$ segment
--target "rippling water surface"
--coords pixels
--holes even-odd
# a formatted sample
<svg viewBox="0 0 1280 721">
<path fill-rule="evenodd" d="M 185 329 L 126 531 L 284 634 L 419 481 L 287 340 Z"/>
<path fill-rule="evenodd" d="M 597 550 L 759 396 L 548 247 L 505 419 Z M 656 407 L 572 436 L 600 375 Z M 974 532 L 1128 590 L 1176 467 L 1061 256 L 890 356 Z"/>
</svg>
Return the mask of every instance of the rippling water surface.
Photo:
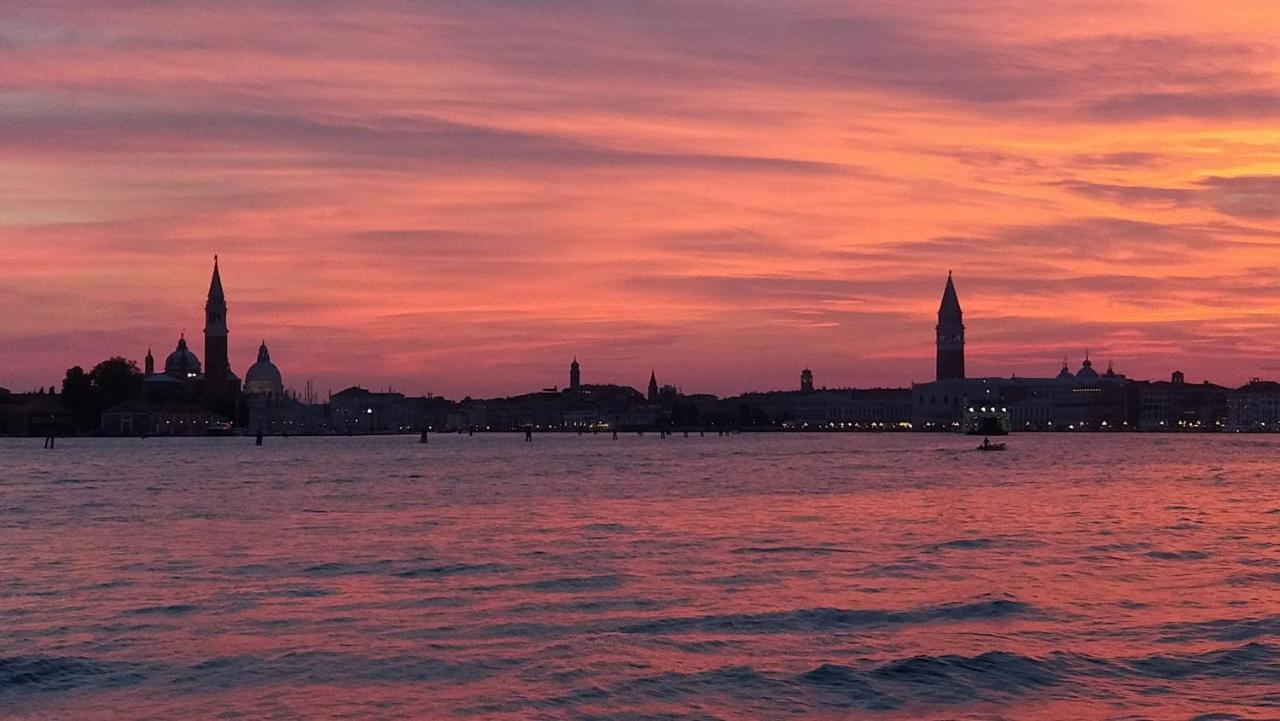
<svg viewBox="0 0 1280 721">
<path fill-rule="evenodd" d="M 1196 719 L 1280 719 L 1280 439 L 1234 436 L 1014 436 L 1007 453 L 975 453 L 972 438 L 918 435 L 796 435 L 671 438 L 568 436 L 439 436 L 423 447 L 412 437 L 270 439 L 259 449 L 248 439 L 67 440 L 44 452 L 38 440 L 0 439 L 0 716 L 31 719 L 318 718 L 602 719 Z"/>
</svg>

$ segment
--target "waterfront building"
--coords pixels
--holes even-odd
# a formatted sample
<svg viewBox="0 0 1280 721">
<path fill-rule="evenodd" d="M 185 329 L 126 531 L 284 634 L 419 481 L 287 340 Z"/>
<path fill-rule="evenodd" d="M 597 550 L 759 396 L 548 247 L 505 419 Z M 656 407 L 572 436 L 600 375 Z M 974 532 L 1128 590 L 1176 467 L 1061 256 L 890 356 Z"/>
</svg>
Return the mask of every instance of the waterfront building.
<svg viewBox="0 0 1280 721">
<path fill-rule="evenodd" d="M 76 431 L 76 418 L 74 412 L 62 403 L 61 396 L 53 392 L 52 387 L 47 394 L 42 390 L 36 393 L 12 393 L 0 387 L 0 435 L 37 436 L 59 436 L 70 435 Z"/>
<path fill-rule="evenodd" d="M 877 388 L 873 389 L 847 389 L 804 392 L 795 400 L 793 419 L 787 425 L 792 428 L 819 430 L 903 430 L 911 428 L 911 390 L 906 388 Z"/>
<path fill-rule="evenodd" d="M 111 436 L 143 436 L 147 435 L 176 436 L 208 435 L 211 428 L 226 422 L 226 418 L 204 407 L 191 403 L 171 400 L 158 402 L 140 401 L 127 401 L 106 409 L 101 415 L 101 433 Z"/>
<path fill-rule="evenodd" d="M 1138 411 L 1137 426 L 1140 431 L 1198 431 L 1219 429 L 1226 421 L 1230 412 L 1228 401 L 1229 389 L 1206 381 L 1199 384 L 1187 383 L 1182 371 L 1174 371 L 1169 381 L 1146 381 L 1135 383 Z M 1240 418 L 1248 417 L 1250 414 L 1240 410 Z"/>
<path fill-rule="evenodd" d="M 1245 385 L 1229 393 L 1227 398 L 1228 414 L 1228 429 L 1236 431 L 1269 432 L 1280 431 L 1280 383 L 1255 378 Z"/>
<path fill-rule="evenodd" d="M 912 425 L 919 430 L 958 430 L 966 414 L 980 413 L 982 408 L 993 409 L 984 412 L 1007 415 L 1010 429 L 1016 431 L 1073 430 L 1108 430 L 1130 428 L 1135 421 L 1136 405 L 1131 382 L 1112 368 L 1102 375 L 1092 368 L 1092 362 L 1086 357 L 1078 372 L 1072 373 L 1065 362 L 1059 373 L 1052 377 L 981 377 L 912 384 Z"/>
</svg>

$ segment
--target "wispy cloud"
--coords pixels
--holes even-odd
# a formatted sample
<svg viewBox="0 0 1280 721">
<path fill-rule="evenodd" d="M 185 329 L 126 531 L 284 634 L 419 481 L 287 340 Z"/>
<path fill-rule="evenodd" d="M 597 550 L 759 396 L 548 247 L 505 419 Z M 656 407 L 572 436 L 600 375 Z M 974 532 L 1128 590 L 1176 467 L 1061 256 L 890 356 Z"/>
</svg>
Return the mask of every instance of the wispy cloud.
<svg viewBox="0 0 1280 721">
<path fill-rule="evenodd" d="M 107 0 L 8 4 L 0 9 L 0 198 L 0 386 L 54 384 L 63 366 L 169 345 L 182 329 L 196 329 L 212 254 L 222 255 L 231 308 L 233 364 L 242 368 L 265 335 L 290 384 L 363 382 L 454 394 L 512 392 L 550 384 L 574 352 L 597 379 L 644 380 L 650 367 L 694 390 L 793 385 L 795 369 L 813 366 L 824 382 L 875 385 L 928 378 L 936 298 L 947 269 L 957 272 L 976 368 L 1037 373 L 1075 345 L 1106 349 L 1127 372 L 1164 376 L 1173 361 L 1195 376 L 1247 379 L 1280 350 L 1272 337 L 1280 165 L 1272 126 L 1280 111 L 1276 13 L 1208 13 L 1196 2 L 958 4 L 941 0 L 776 3 L 763 0 L 344 2 Z"/>
</svg>

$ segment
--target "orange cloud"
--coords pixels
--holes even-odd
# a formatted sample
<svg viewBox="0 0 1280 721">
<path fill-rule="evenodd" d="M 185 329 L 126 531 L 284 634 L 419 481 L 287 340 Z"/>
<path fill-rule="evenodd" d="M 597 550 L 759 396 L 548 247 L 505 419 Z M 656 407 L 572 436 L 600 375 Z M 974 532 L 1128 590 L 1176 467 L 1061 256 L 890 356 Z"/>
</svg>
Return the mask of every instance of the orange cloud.
<svg viewBox="0 0 1280 721">
<path fill-rule="evenodd" d="M 290 385 L 340 388 L 354 382 L 455 396 L 515 392 L 559 382 L 575 353 L 589 380 L 643 383 L 655 365 L 663 382 L 723 393 L 794 385 L 799 368 L 814 367 L 822 384 L 886 385 L 930 378 L 933 316 L 945 271 L 954 269 L 964 304 L 975 373 L 1051 373 L 1063 353 L 1112 357 L 1127 374 L 1164 377 L 1173 367 L 1228 383 L 1267 373 L 1275 355 L 1278 189 L 1276 13 L 1263 3 L 1212 13 L 1196 2 L 1141 2 L 1106 9 L 1074 3 L 988 3 L 981 11 L 944 2 L 572 2 L 174 3 L 110 0 L 98 3 L 39 3 L 0 10 L 0 364 L 0 384 L 19 389 L 57 382 L 68 365 L 168 348 L 184 328 L 197 336 L 211 254 L 220 253 L 229 300 L 233 366 L 242 372 L 265 336 Z"/>
</svg>

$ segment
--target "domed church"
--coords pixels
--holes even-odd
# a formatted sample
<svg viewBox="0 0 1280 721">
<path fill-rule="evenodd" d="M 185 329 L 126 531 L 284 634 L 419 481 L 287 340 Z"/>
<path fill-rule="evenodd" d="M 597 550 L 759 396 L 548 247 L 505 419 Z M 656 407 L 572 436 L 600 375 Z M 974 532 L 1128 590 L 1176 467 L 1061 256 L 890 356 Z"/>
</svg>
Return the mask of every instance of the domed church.
<svg viewBox="0 0 1280 721">
<path fill-rule="evenodd" d="M 206 304 L 205 345 L 205 358 L 203 364 L 198 356 L 190 350 L 184 334 L 180 336 L 176 349 L 166 357 L 163 372 L 156 373 L 155 361 L 149 349 L 145 361 L 144 393 L 151 400 L 166 401 L 171 400 L 196 401 L 207 407 L 234 418 L 239 404 L 240 382 L 230 368 L 227 347 L 227 308 L 216 255 Z"/>
<path fill-rule="evenodd" d="M 281 373 L 275 364 L 271 362 L 269 352 L 264 339 L 258 351 L 257 361 L 246 372 L 244 387 L 245 394 L 260 395 L 273 400 L 283 397 L 284 391 Z"/>
<path fill-rule="evenodd" d="M 185 333 L 179 339 L 176 349 L 165 359 L 165 374 L 182 381 L 194 379 L 201 376 L 201 363 L 197 356 L 189 350 L 185 338 Z"/>
</svg>

